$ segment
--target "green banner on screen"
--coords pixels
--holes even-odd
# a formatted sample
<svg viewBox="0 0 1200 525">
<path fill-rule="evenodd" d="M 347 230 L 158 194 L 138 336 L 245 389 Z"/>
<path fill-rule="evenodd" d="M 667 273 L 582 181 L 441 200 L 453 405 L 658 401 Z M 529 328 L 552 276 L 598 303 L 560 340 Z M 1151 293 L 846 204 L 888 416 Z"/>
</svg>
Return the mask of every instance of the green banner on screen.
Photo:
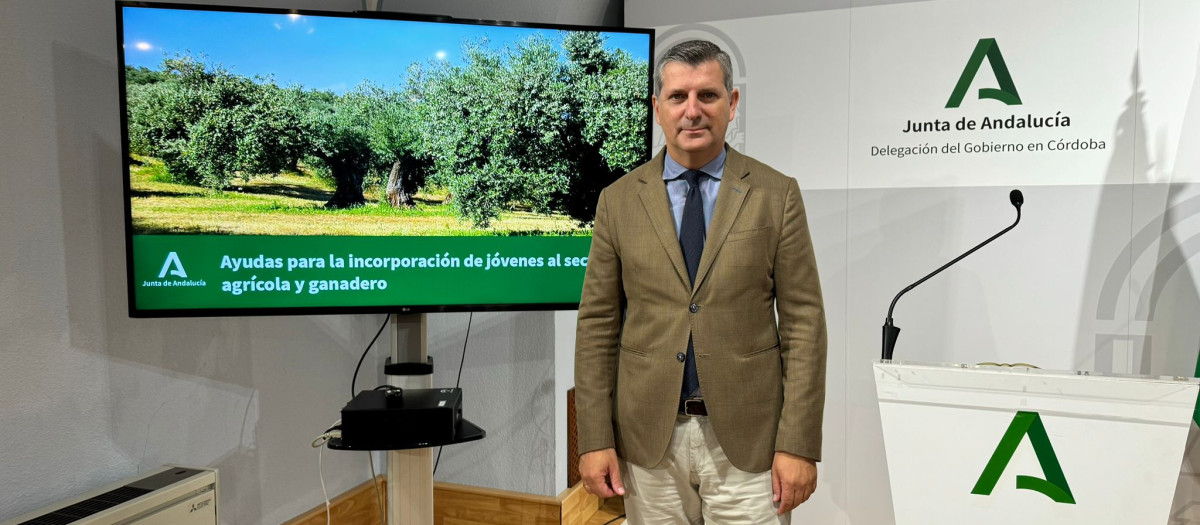
<svg viewBox="0 0 1200 525">
<path fill-rule="evenodd" d="M 425 237 L 133 235 L 135 307 L 139 310 L 306 308 L 544 304 L 578 303 L 591 237 Z"/>
</svg>

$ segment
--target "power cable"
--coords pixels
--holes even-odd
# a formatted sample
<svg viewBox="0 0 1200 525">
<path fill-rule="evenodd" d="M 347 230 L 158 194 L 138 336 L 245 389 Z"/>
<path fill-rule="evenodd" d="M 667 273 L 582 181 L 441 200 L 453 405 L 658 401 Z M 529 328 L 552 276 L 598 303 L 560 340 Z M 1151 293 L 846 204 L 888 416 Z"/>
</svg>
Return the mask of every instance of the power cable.
<svg viewBox="0 0 1200 525">
<path fill-rule="evenodd" d="M 358 373 L 367 354 L 378 338 L 390 320 L 391 314 L 390 312 L 385 318 L 378 331 L 364 350 L 359 360 L 353 375 L 351 389 L 351 400 L 357 395 L 357 391 L 355 387 Z"/>
<path fill-rule="evenodd" d="M 468 321 L 463 347 L 462 355 L 456 381 L 455 388 L 460 388 L 462 372 L 464 367 L 465 359 L 473 317 L 473 312 L 471 312 Z M 435 461 L 433 472 L 436 474 L 437 467 L 440 460 L 442 450 L 442 446 L 439 446 L 437 458 Z"/>
</svg>

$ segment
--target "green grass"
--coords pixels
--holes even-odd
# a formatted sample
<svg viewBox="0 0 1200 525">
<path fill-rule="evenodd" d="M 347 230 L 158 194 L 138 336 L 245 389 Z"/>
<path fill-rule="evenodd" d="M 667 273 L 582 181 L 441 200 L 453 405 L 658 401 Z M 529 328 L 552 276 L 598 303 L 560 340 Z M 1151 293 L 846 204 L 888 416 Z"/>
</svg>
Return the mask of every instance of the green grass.
<svg viewBox="0 0 1200 525">
<path fill-rule="evenodd" d="M 367 204 L 359 207 L 339 210 L 323 207 L 334 191 L 327 182 L 303 169 L 298 173 L 285 173 L 244 181 L 236 179 L 231 188 L 221 191 L 172 182 L 172 178 L 160 161 L 147 157 L 133 156 L 138 163 L 131 163 L 132 214 L 135 234 L 195 233 L 239 235 L 372 235 L 480 236 L 501 235 L 590 235 L 590 229 L 579 228 L 574 220 L 562 215 L 549 216 L 519 211 L 505 212 L 486 229 L 479 229 L 457 217 L 445 193 L 429 192 L 416 194 L 417 205 L 410 208 L 394 208 L 382 203 L 381 195 L 366 191 Z"/>
</svg>

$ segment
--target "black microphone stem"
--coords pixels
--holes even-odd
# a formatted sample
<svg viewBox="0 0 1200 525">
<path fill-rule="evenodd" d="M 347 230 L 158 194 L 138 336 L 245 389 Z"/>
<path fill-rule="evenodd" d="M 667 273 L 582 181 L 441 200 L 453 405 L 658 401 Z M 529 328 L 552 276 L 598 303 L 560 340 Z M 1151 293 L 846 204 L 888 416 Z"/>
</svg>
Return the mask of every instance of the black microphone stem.
<svg viewBox="0 0 1200 525">
<path fill-rule="evenodd" d="M 895 305 L 901 296 L 944 270 L 957 262 L 973 253 L 1014 228 L 1019 222 L 1021 218 L 1021 211 L 1020 204 L 1013 202 L 1016 206 L 1017 216 L 1014 223 L 973 248 L 957 257 L 900 291 L 891 302 L 883 329 L 883 349 L 882 358 L 891 361 L 896 339 L 900 330 L 894 326 L 892 316 Z"/>
</svg>

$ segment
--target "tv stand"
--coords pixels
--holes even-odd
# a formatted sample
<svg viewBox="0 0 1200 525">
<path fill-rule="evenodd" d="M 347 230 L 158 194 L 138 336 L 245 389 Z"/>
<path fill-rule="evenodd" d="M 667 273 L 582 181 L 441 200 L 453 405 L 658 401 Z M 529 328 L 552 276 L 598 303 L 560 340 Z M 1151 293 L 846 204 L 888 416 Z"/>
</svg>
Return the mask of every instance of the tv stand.
<svg viewBox="0 0 1200 525">
<path fill-rule="evenodd" d="M 487 434 L 483 429 L 464 419 L 459 424 L 453 440 L 442 443 L 399 444 L 387 452 L 387 517 L 389 525 L 433 525 L 434 517 L 432 447 L 482 439 Z M 423 314 L 394 314 L 391 321 L 392 343 L 388 368 L 399 375 L 387 374 L 387 384 L 406 389 L 432 388 L 432 364 L 427 354 L 427 316 Z M 331 450 L 366 450 L 343 445 L 340 438 L 333 438 L 326 444 Z"/>
</svg>

